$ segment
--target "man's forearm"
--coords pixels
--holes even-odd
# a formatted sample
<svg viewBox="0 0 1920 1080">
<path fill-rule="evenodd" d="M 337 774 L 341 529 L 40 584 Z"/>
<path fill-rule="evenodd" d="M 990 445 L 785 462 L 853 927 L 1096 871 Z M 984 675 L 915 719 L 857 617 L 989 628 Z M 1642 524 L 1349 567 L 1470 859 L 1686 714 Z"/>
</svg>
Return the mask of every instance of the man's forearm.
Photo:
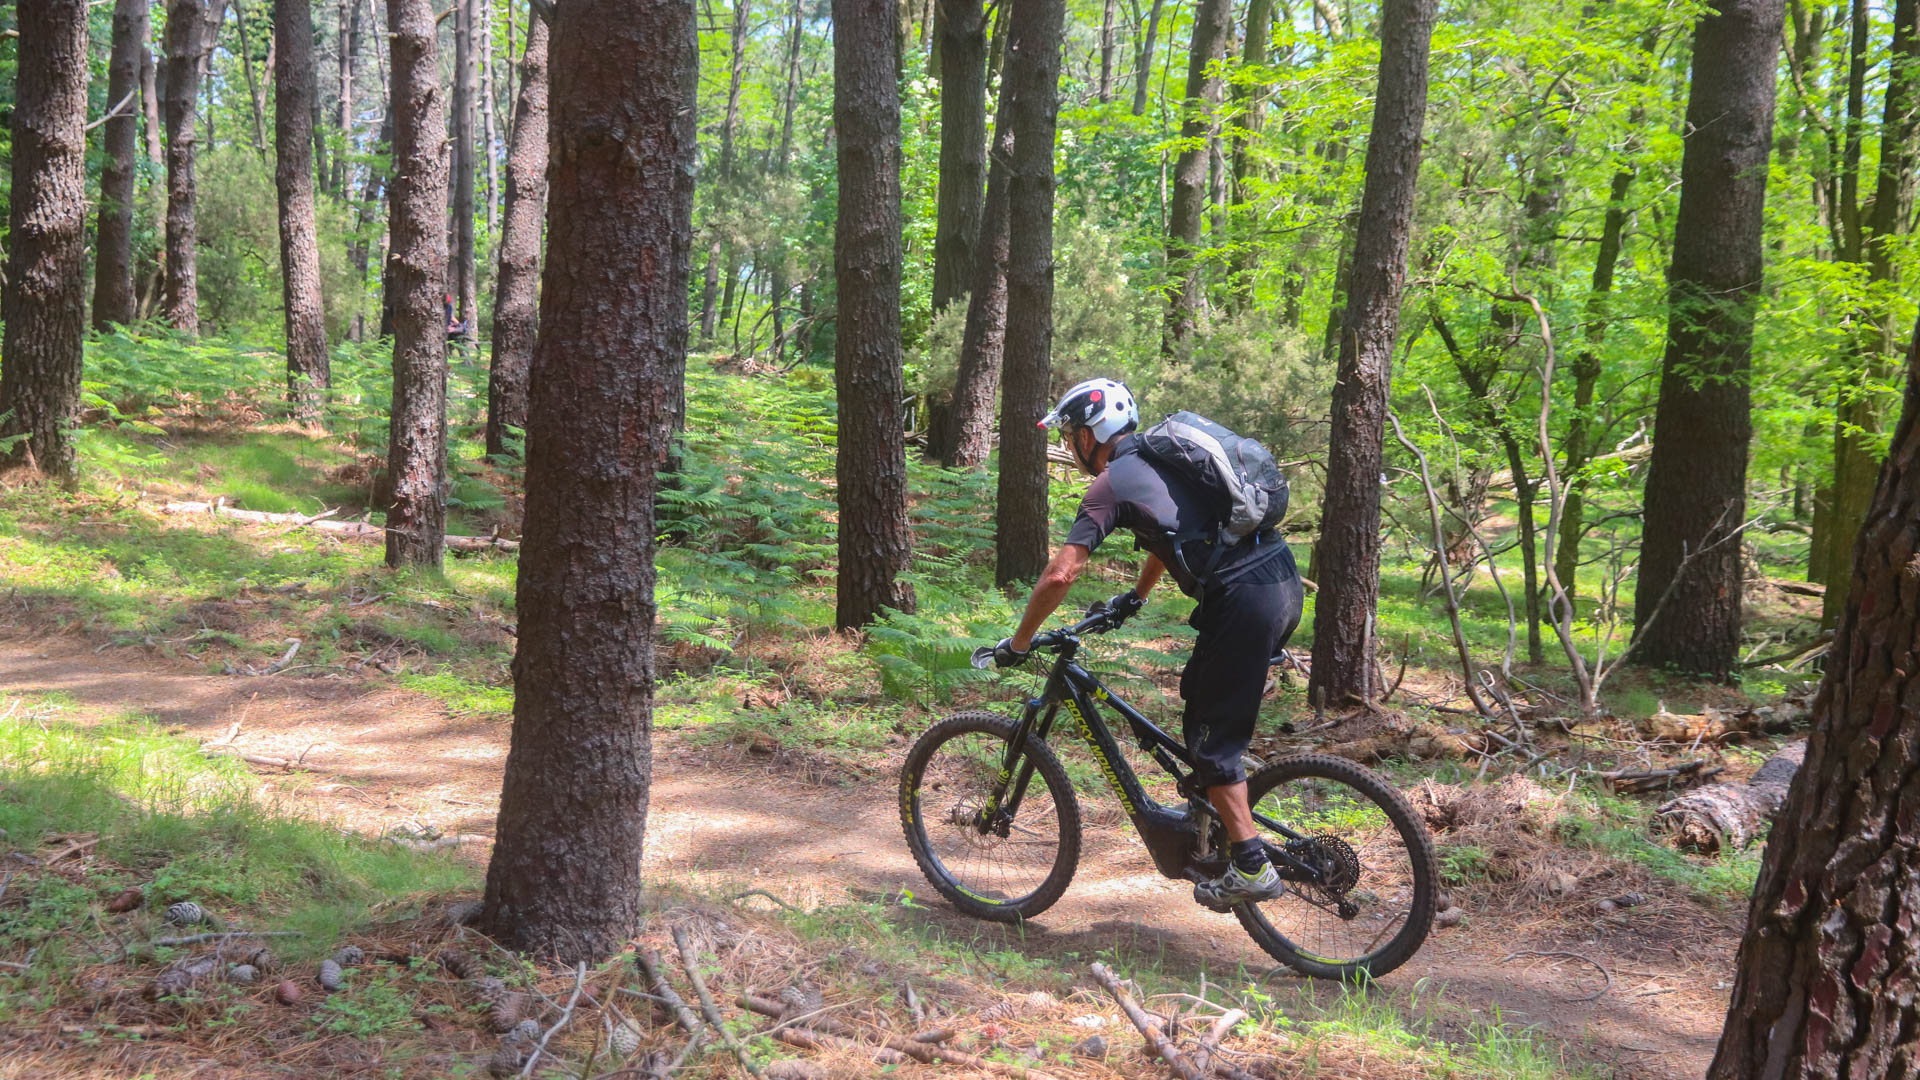
<svg viewBox="0 0 1920 1080">
<path fill-rule="evenodd" d="M 1072 585 L 1072 579 L 1056 580 L 1044 575 L 1030 596 L 1025 613 L 1012 639 L 1014 648 L 1024 650 L 1028 648 L 1033 637 L 1066 597 Z"/>
<path fill-rule="evenodd" d="M 1149 553 L 1143 566 L 1134 591 L 1144 601 L 1165 572 L 1165 565 L 1154 555 Z"/>
</svg>

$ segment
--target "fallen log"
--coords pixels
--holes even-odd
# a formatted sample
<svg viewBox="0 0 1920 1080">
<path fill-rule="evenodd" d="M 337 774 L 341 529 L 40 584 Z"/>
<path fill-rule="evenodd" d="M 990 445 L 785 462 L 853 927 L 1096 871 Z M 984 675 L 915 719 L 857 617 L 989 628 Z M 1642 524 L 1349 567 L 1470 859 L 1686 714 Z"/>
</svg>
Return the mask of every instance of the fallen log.
<svg viewBox="0 0 1920 1080">
<path fill-rule="evenodd" d="M 1764 763 L 1748 781 L 1717 784 L 1691 790 L 1658 808 L 1654 825 L 1672 835 L 1679 845 L 1707 853 L 1744 848 L 1753 841 L 1784 802 L 1792 779 L 1805 758 L 1806 742 L 1788 744 Z"/>
<path fill-rule="evenodd" d="M 261 524 L 282 524 L 300 528 L 309 528 L 347 539 L 385 542 L 385 527 L 362 522 L 328 520 L 324 515 L 306 515 L 244 510 L 226 506 L 220 502 L 212 503 L 189 501 L 168 503 L 161 507 L 161 513 L 168 515 L 204 514 Z M 459 551 L 483 551 L 494 550 L 512 552 L 519 550 L 520 542 L 496 537 L 479 537 L 446 535 L 443 542 L 448 549 Z"/>
<path fill-rule="evenodd" d="M 1707 762 L 1703 759 L 1689 762 L 1672 768 L 1641 771 L 1623 771 L 1600 773 L 1599 777 L 1608 781 L 1616 793 L 1625 794 L 1688 786 L 1723 772 L 1722 767 L 1704 768 Z"/>
<path fill-rule="evenodd" d="M 876 1038 L 881 1046 L 923 1063 L 944 1062 L 1022 1080 L 1055 1080 L 1048 1074 L 1038 1069 L 1012 1063 L 991 1060 L 942 1046 L 881 1034 Z M 813 1016 L 792 1020 L 793 1025 L 861 1043 L 875 1041 L 875 1037 L 833 1017 Z M 762 997 L 748 990 L 737 999 L 740 1007 L 783 1021 L 788 1021 L 788 1007 L 781 1002 Z"/>
</svg>

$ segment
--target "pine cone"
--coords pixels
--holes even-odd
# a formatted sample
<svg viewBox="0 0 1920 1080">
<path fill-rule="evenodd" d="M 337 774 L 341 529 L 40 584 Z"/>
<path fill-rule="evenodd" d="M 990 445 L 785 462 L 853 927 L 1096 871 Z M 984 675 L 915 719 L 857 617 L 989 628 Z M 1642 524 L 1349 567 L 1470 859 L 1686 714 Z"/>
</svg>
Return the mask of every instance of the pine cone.
<svg viewBox="0 0 1920 1080">
<path fill-rule="evenodd" d="M 630 1019 L 623 1019 L 613 1025 L 609 1039 L 609 1044 L 614 1053 L 622 1058 L 632 1055 L 641 1045 L 642 1033 L 638 1025 Z"/>
<path fill-rule="evenodd" d="M 164 917 L 168 923 L 178 926 L 190 926 L 199 924 L 205 920 L 206 914 L 200 905 L 191 901 L 183 901 L 171 905 L 165 909 Z"/>
<path fill-rule="evenodd" d="M 241 985 L 250 985 L 257 981 L 258 971 L 254 966 L 247 964 L 234 964 L 229 967 L 227 973 L 227 979 L 231 982 Z"/>
<path fill-rule="evenodd" d="M 531 1043 L 539 1038 L 540 1031 L 538 1023 L 533 1018 L 523 1018 L 512 1029 L 503 1035 L 503 1042 L 512 1043 Z"/>
<path fill-rule="evenodd" d="M 338 991 L 342 987 L 344 979 L 344 973 L 341 965 L 331 959 L 320 963 L 317 977 L 317 981 L 322 988 L 328 991 Z"/>
<path fill-rule="evenodd" d="M 243 955 L 242 962 L 252 966 L 263 972 L 269 969 L 274 963 L 274 956 L 267 947 L 261 946 Z"/>
<path fill-rule="evenodd" d="M 494 997 L 488 1009 L 490 1029 L 497 1033 L 505 1033 L 514 1029 L 523 1017 L 528 1003 L 527 995 L 517 992 L 506 992 Z"/>
<path fill-rule="evenodd" d="M 365 958 L 364 950 L 357 946 L 347 945 L 336 952 L 332 960 L 343 968 L 349 968 L 357 966 L 364 962 Z"/>
<path fill-rule="evenodd" d="M 213 973 L 217 963 L 212 956 L 188 957 L 177 962 L 157 976 L 147 989 L 147 996 L 152 999 L 182 995 L 188 992 L 200 981 Z"/>
<path fill-rule="evenodd" d="M 109 913 L 117 914 L 131 911 L 141 906 L 144 900 L 144 893 L 139 887 L 132 887 L 123 891 L 105 904 L 105 910 Z"/>
<path fill-rule="evenodd" d="M 468 900 L 449 905 L 444 914 L 445 925 L 450 928 L 469 925 L 476 921 L 484 909 L 484 902 L 480 900 Z"/>
<path fill-rule="evenodd" d="M 475 957 L 458 949 L 444 951 L 440 957 L 441 964 L 450 973 L 459 978 L 465 979 L 478 977 L 484 973 L 483 967 Z"/>
<path fill-rule="evenodd" d="M 472 981 L 472 991 L 477 1001 L 490 1003 L 497 1000 L 506 993 L 505 985 L 499 978 L 492 976 L 486 976 Z"/>
<path fill-rule="evenodd" d="M 488 1060 L 486 1068 L 490 1075 L 501 1080 L 517 1076 L 521 1069 L 525 1065 L 528 1055 L 517 1043 L 504 1043 Z"/>
</svg>

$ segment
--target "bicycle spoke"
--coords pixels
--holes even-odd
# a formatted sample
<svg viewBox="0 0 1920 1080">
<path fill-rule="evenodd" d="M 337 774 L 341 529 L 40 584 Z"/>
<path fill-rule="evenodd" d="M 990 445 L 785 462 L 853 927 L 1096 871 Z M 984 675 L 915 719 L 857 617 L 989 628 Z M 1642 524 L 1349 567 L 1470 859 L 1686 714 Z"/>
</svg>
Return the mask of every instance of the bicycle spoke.
<svg viewBox="0 0 1920 1080">
<path fill-rule="evenodd" d="M 930 758 L 921 776 L 922 814 L 930 853 L 957 884 L 966 891 L 996 901 L 1018 901 L 1037 890 L 1052 871 L 1060 846 L 1058 809 L 1044 783 L 1030 783 L 1012 821 L 1003 822 L 1007 837 L 994 830 L 980 832 L 978 813 L 992 797 L 1004 759 L 1005 743 L 987 732 L 967 732 L 945 742 Z"/>
</svg>

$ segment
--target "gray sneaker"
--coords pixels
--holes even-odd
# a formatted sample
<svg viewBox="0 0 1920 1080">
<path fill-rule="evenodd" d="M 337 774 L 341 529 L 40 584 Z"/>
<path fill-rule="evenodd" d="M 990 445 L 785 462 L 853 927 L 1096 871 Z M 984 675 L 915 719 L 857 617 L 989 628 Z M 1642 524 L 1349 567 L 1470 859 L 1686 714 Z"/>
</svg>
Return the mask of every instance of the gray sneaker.
<svg viewBox="0 0 1920 1080">
<path fill-rule="evenodd" d="M 1258 873 L 1249 874 L 1232 865 L 1218 878 L 1200 882 L 1194 886 L 1194 898 L 1196 902 L 1214 911 L 1223 913 L 1242 903 L 1251 902 L 1257 903 L 1278 898 L 1285 893 L 1285 885 L 1270 863 L 1264 863 Z"/>
</svg>

